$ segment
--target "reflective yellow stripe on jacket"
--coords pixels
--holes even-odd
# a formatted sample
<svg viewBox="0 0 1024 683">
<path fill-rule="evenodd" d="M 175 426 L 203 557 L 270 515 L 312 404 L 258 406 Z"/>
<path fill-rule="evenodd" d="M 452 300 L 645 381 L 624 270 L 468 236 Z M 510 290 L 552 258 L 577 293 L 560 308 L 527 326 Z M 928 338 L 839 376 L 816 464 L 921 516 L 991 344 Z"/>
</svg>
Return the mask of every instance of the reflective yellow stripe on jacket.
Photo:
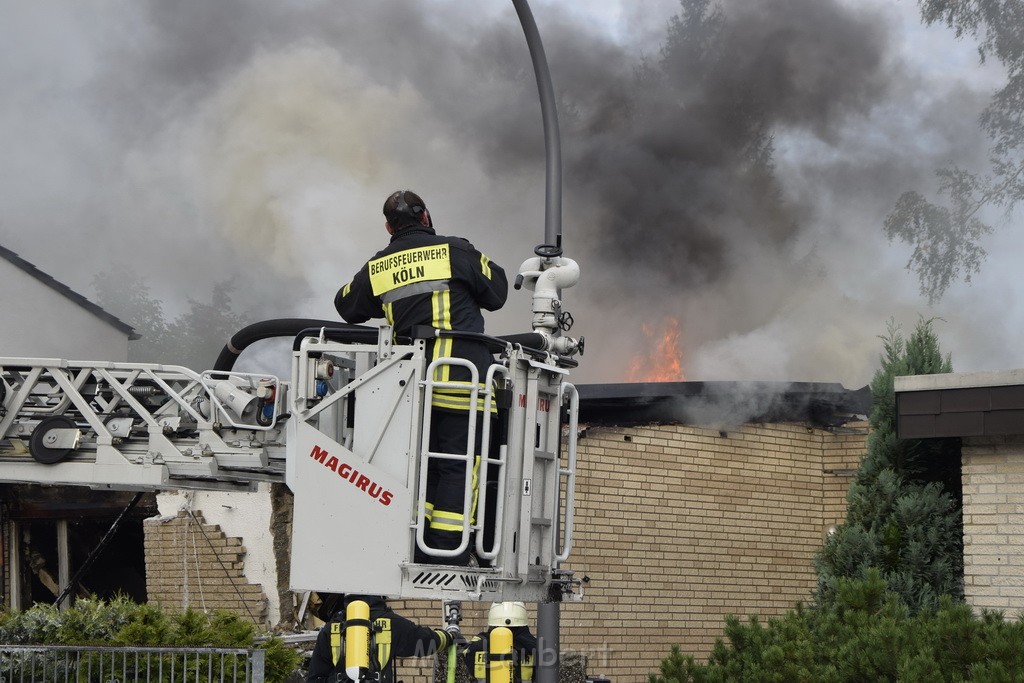
<svg viewBox="0 0 1024 683">
<path fill-rule="evenodd" d="M 432 312 L 432 326 L 438 330 L 451 330 L 450 294 L 448 290 L 434 291 L 431 298 Z M 451 358 L 454 339 L 442 337 L 435 340 L 434 344 L 432 360 Z M 448 382 L 450 378 L 450 365 L 443 365 L 435 369 L 434 382 Z"/>
<path fill-rule="evenodd" d="M 337 665 L 341 658 L 343 653 L 342 626 L 341 622 L 332 622 L 330 625 L 330 642 L 332 661 L 333 665 Z"/>
<path fill-rule="evenodd" d="M 487 680 L 487 670 L 486 651 L 482 650 L 475 653 L 474 658 L 473 675 L 475 679 L 482 682 Z M 524 659 L 519 665 L 522 683 L 530 683 L 533 679 L 533 658 L 528 655 Z M 479 636 L 473 640 L 479 640 Z"/>
<path fill-rule="evenodd" d="M 521 678 L 521 682 L 526 683 L 533 680 L 533 656 L 527 655 L 520 664 Z"/>
<path fill-rule="evenodd" d="M 380 618 L 374 621 L 375 631 L 375 637 L 377 648 L 377 658 L 379 665 L 382 671 L 391 659 L 392 635 L 391 620 L 388 618 Z"/>
</svg>

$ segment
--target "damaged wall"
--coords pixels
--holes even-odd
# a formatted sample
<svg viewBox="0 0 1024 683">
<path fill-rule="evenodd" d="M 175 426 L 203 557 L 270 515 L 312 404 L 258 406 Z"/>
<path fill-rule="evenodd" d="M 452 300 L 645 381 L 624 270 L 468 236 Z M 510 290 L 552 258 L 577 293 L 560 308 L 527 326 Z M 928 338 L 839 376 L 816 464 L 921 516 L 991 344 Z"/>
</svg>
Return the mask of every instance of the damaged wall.
<svg viewBox="0 0 1024 683">
<path fill-rule="evenodd" d="M 255 492 L 182 491 L 157 494 L 160 515 L 165 518 L 178 517 L 192 510 L 229 537 L 236 539 L 246 548 L 240 566 L 245 583 L 261 586 L 266 598 L 265 616 L 260 620 L 269 626 L 293 623 L 293 594 L 288 590 L 291 507 L 291 494 L 283 484 L 260 483 Z M 183 601 L 191 599 L 194 605 L 196 594 L 183 595 L 180 586 L 169 585 L 170 595 L 155 591 L 154 582 L 150 580 L 149 590 L 152 599 Z M 151 547 L 161 553 L 165 551 L 163 543 L 179 544 L 179 539 L 172 534 L 150 539 L 151 528 L 147 526 L 147 556 Z M 195 580 L 216 579 L 224 576 L 224 571 L 215 564 L 201 565 Z M 194 592 L 201 585 L 194 581 L 189 588 Z"/>
<path fill-rule="evenodd" d="M 562 648 L 589 657 L 588 672 L 621 681 L 643 682 L 675 644 L 697 657 L 705 657 L 723 631 L 726 614 L 774 616 L 811 599 L 815 581 L 812 559 L 829 527 L 844 520 L 847 488 L 866 448 L 867 423 L 855 422 L 824 429 L 800 421 L 710 428 L 685 425 L 588 426 L 580 442 L 575 538 L 569 570 L 590 577 L 583 603 L 565 605 L 562 611 Z M 200 584 L 225 572 L 216 563 L 193 560 L 205 541 L 193 531 L 185 540 L 188 520 L 180 515 L 169 521 L 147 521 L 147 554 L 162 553 L 161 573 L 178 571 L 162 589 L 181 602 L 184 585 L 195 607 Z M 232 560 L 232 567 L 254 595 L 261 584 L 269 601 L 268 622 L 277 602 L 283 614 L 290 597 L 273 597 L 282 573 L 260 579 L 251 570 L 258 546 L 262 564 L 275 556 L 271 526 L 271 495 L 264 491 L 250 499 L 265 509 L 245 534 L 245 553 Z M 441 624 L 440 604 L 432 601 L 397 601 L 399 611 L 428 626 Z M 399 668 L 400 677 L 411 683 L 432 681 L 429 660 L 409 660 Z M 465 605 L 464 633 L 475 633 L 485 628 L 486 605 Z M 231 536 L 241 533 L 229 529 L 230 518 L 248 519 L 250 515 L 224 509 L 220 528 Z M 210 514 L 223 505 L 210 498 L 199 503 L 198 493 L 192 508 Z M 183 565 L 198 566 L 205 574 L 186 579 L 179 574 Z M 149 577 L 151 599 L 159 599 L 153 575 Z M 227 606 L 241 614 L 236 594 Z M 286 514 L 279 500 L 277 528 Z M 286 537 L 278 535 L 278 553 Z M 226 546 L 234 554 L 241 544 Z"/>
<path fill-rule="evenodd" d="M 207 524 L 202 513 L 184 509 L 171 516 L 152 517 L 144 522 L 148 600 L 170 611 L 183 611 L 189 607 L 198 611 L 229 610 L 262 625 L 268 620 L 268 599 L 261 584 L 247 579 L 246 568 L 252 563 L 247 550 L 239 537 L 227 535 L 219 525 Z"/>
</svg>

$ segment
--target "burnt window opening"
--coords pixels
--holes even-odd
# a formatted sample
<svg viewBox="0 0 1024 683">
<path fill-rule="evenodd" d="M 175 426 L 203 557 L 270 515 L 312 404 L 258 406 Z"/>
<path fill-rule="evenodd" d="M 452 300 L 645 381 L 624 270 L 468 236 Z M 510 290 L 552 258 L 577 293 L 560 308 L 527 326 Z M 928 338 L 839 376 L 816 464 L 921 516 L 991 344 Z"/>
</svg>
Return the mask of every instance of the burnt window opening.
<svg viewBox="0 0 1024 683">
<path fill-rule="evenodd" d="M 72 604 L 76 597 L 91 596 L 106 599 L 121 595 L 141 604 L 147 600 L 145 553 L 143 520 L 157 514 L 155 494 L 145 494 L 129 509 L 128 504 L 136 494 L 110 491 L 99 492 L 75 487 L 50 487 L 34 485 L 0 486 L 0 497 L 4 510 L 4 549 L 14 567 L 6 573 L 3 595 L 5 607 L 26 609 L 37 603 L 54 603 L 60 591 L 61 528 L 66 527 L 67 572 L 64 581 L 76 580 L 65 605 Z M 103 548 L 97 551 L 103 539 L 123 513 L 123 518 Z M 95 557 L 80 577 L 75 576 L 95 552 Z"/>
<path fill-rule="evenodd" d="M 96 557 L 69 594 L 72 598 L 90 596 L 109 599 L 121 594 L 138 603 L 146 603 L 145 559 L 142 520 L 123 520 L 107 545 Z M 21 601 L 23 609 L 40 602 L 53 603 L 59 594 L 58 520 L 32 520 L 19 523 L 23 583 Z M 96 549 L 114 521 L 115 517 L 107 519 L 68 520 L 68 544 L 70 571 L 68 579 L 72 579 Z"/>
</svg>

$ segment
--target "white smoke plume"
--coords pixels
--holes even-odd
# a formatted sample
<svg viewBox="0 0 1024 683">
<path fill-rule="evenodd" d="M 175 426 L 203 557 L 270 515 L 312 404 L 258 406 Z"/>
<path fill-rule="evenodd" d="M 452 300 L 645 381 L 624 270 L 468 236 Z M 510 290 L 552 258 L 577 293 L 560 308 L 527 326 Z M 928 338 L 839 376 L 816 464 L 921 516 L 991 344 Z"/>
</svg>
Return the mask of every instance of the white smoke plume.
<svg viewBox="0 0 1024 683">
<path fill-rule="evenodd" d="M 0 109 L 0 243 L 86 294 L 93 274 L 129 264 L 171 311 L 233 276 L 238 306 L 268 317 L 333 317 L 333 292 L 386 240 L 380 206 L 393 189 L 411 188 L 425 197 L 440 232 L 465 236 L 511 273 L 543 238 L 543 145 L 535 82 L 524 39 L 510 3 L 449 0 L 349 0 L 344 3 L 118 0 L 97 4 L 2 1 L 0 84 L 7 105 Z M 692 64 L 684 60 L 662 73 L 663 82 L 644 81 L 642 64 L 657 67 L 679 3 L 594 3 L 589 11 L 552 2 L 534 2 L 561 107 L 565 162 L 564 245 L 582 267 L 583 280 L 564 297 L 588 346 L 575 382 L 623 382 L 632 357 L 646 350 L 642 327 L 678 318 L 687 378 L 706 380 L 781 380 L 866 384 L 878 362 L 880 335 L 891 316 L 911 327 L 919 315 L 943 317 L 937 329 L 958 370 L 995 369 L 1023 362 L 1006 336 L 1024 312 L 998 303 L 1009 236 L 993 235 L 990 262 L 972 287 L 958 286 L 932 310 L 903 266 L 907 253 L 884 242 L 881 223 L 902 190 L 933 187 L 932 169 L 946 162 L 981 163 L 985 149 L 975 121 L 993 87 L 977 83 L 973 61 L 937 66 L 913 53 L 922 46 L 948 56 L 954 41 L 947 32 L 919 28 L 910 12 L 872 1 L 780 0 L 720 3 L 731 28 L 719 38 L 724 58 L 705 81 L 693 80 Z M 775 179 L 752 194 L 737 189 L 746 121 L 730 107 L 736 92 L 757 103 L 774 144 Z M 525 332 L 531 307 L 526 292 L 513 292 L 506 309 L 488 320 L 493 333 Z"/>
</svg>

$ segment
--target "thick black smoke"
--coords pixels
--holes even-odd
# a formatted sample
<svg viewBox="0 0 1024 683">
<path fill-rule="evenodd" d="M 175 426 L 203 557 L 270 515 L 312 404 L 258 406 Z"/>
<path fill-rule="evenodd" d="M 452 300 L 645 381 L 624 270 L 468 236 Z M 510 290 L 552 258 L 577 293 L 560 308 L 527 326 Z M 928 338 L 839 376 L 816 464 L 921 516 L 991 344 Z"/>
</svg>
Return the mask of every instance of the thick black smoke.
<svg viewBox="0 0 1024 683">
<path fill-rule="evenodd" d="M 778 0 L 770 2 L 734 3 L 717 10 L 698 2 L 684 3 L 683 14 L 672 23 L 660 53 L 645 66 L 640 78 L 620 79 L 624 89 L 603 89 L 602 100 L 580 110 L 585 118 L 572 128 L 569 182 L 582 195 L 599 198 L 603 204 L 595 229 L 609 249 L 644 262 L 685 292 L 691 284 L 713 282 L 732 275 L 731 245 L 748 240 L 771 249 L 786 242 L 806 227 L 809 209 L 786 195 L 773 166 L 773 135 L 796 128 L 824 137 L 854 114 L 868 110 L 884 95 L 891 76 L 883 71 L 887 34 L 880 18 L 858 15 L 845 5 L 814 0 Z"/>
<path fill-rule="evenodd" d="M 268 316 L 329 315 L 333 292 L 384 239 L 378 207 L 390 191 L 403 186 L 422 192 L 444 231 L 466 235 L 512 271 L 543 235 L 543 144 L 535 81 L 522 33 L 511 6 L 454 0 L 357 0 L 303 3 L 122 0 L 95 6 L 11 4 L 1 27 L 0 87 L 11 105 L 0 117 L 0 175 L 9 181 L 0 202 L 0 241 L 84 292 L 93 273 L 129 265 L 151 281 L 153 293 L 171 301 L 203 296 L 213 283 L 234 277 L 241 305 Z M 855 262 L 876 267 L 876 228 L 904 185 L 927 174 L 937 159 L 974 154 L 973 117 L 979 98 L 961 86 L 937 92 L 900 58 L 890 20 L 871 5 L 828 0 L 682 1 L 657 41 L 639 45 L 598 32 L 549 4 L 534 3 L 558 95 L 563 135 L 566 248 L 583 265 L 583 282 L 566 296 L 591 343 L 584 370 L 594 380 L 617 381 L 643 343 L 641 323 L 679 317 L 691 366 L 704 377 L 864 382 L 876 357 L 875 338 L 890 315 L 908 315 L 915 303 L 878 302 L 873 281 L 851 286 Z M 520 331 L 528 319 L 529 302 L 513 300 L 494 331 Z M 934 138 L 919 144 L 918 130 L 926 127 Z"/>
</svg>

